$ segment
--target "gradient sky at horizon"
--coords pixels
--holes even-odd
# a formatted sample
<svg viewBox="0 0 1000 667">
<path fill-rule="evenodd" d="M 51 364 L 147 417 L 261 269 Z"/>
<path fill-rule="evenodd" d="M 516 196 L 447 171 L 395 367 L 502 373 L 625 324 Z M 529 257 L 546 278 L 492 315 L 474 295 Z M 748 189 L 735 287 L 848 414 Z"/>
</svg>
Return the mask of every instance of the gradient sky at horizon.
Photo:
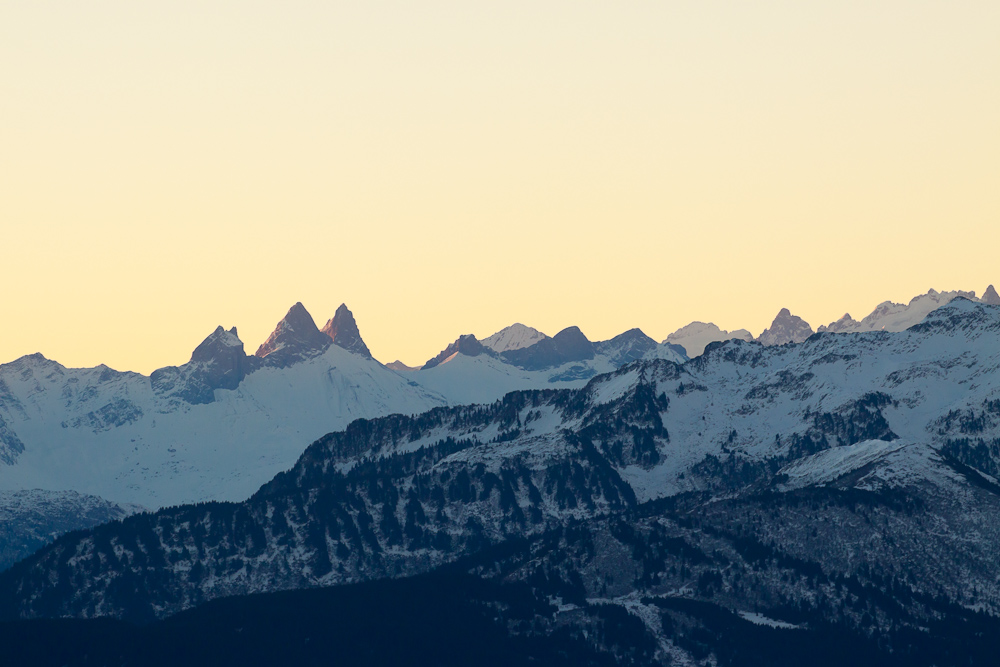
<svg viewBox="0 0 1000 667">
<path fill-rule="evenodd" d="M 849 313 L 861 318 L 883 300 L 906 301 L 929 288 L 982 290 L 1000 276 L 1000 2 L 775 2 L 289 2 L 10 2 L 0 3 L 0 363 L 37 351 L 64 364 L 142 371 L 182 362 L 215 325 L 236 326 L 251 353 L 295 301 L 302 301 L 321 326 L 346 301 L 376 358 L 420 364 L 464 332 L 485 336 L 517 320 L 552 334 L 572 324 L 597 341 L 637 326 L 658 340 L 694 319 L 759 333 L 783 306 L 817 326 Z"/>
</svg>

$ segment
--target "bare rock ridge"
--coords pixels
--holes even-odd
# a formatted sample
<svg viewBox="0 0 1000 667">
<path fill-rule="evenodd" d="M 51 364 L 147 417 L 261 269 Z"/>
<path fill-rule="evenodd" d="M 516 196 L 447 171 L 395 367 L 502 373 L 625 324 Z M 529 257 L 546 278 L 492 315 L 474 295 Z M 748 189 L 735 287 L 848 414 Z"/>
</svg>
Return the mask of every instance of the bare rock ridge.
<svg viewBox="0 0 1000 667">
<path fill-rule="evenodd" d="M 246 355 L 243 342 L 239 339 L 236 326 L 227 331 L 219 325 L 216 330 L 192 352 L 191 362 L 205 364 L 208 372 L 208 379 L 214 388 L 227 389 L 235 389 L 246 375 L 256 368 L 255 360 Z"/>
<path fill-rule="evenodd" d="M 268 365 L 282 367 L 286 367 L 301 360 L 318 355 L 327 349 L 332 343 L 331 337 L 320 331 L 311 316 L 301 303 L 300 301 L 293 305 L 268 338 L 256 351 L 255 356 L 265 360 Z"/>
<path fill-rule="evenodd" d="M 526 370 L 539 370 L 560 365 L 567 362 L 588 360 L 593 358 L 595 353 L 595 346 L 582 332 L 577 326 L 571 326 L 561 331 L 551 338 L 544 339 L 528 347 L 504 352 L 501 356 L 505 361 Z"/>
<path fill-rule="evenodd" d="M 255 357 L 247 357 L 243 343 L 239 338 L 235 327 L 227 331 L 220 325 L 194 351 L 189 362 L 181 367 L 166 367 L 155 370 L 150 377 L 151 388 L 159 395 L 174 398 L 193 404 L 204 404 L 213 402 L 215 389 L 236 389 L 245 377 L 259 367 L 261 360 Z"/>
<path fill-rule="evenodd" d="M 328 336 L 337 345 L 349 351 L 369 358 L 373 358 L 361 336 L 352 312 L 345 305 L 341 303 L 332 319 L 328 321 L 321 331 Z"/>
<path fill-rule="evenodd" d="M 757 340 L 762 344 L 766 346 L 781 345 L 789 343 L 801 343 L 814 333 L 810 325 L 800 318 L 791 314 L 787 308 L 783 308 L 774 319 L 771 326 L 760 335 Z"/>
<path fill-rule="evenodd" d="M 425 363 L 422 368 L 423 370 L 433 368 L 449 360 L 459 353 L 467 356 L 474 357 L 484 354 L 492 356 L 497 356 L 494 351 L 486 347 L 472 334 L 461 335 L 461 336 L 437 355 Z"/>
</svg>

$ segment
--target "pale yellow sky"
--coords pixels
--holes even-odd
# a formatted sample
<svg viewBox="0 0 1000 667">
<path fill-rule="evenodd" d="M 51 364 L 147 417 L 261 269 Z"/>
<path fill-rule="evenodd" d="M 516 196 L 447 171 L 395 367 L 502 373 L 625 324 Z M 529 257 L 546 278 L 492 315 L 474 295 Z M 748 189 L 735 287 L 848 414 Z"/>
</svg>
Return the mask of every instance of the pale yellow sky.
<svg viewBox="0 0 1000 667">
<path fill-rule="evenodd" d="M 463 332 L 484 336 L 517 320 L 552 334 L 573 323 L 597 341 L 637 325 L 657 340 L 694 319 L 759 333 L 783 306 L 818 326 L 849 311 L 858 318 L 886 299 L 904 301 L 928 288 L 981 290 L 1000 279 L 1000 2 L 960 2 L 362 2 L 7 2 L 0 10 L 0 363 L 37 350 L 67 365 L 96 365 L 143 371 L 181 362 L 216 325 L 236 326 L 251 353 L 293 302 L 302 300 L 321 326 L 341 302 L 349 303 L 376 358 L 421 363 Z"/>
</svg>

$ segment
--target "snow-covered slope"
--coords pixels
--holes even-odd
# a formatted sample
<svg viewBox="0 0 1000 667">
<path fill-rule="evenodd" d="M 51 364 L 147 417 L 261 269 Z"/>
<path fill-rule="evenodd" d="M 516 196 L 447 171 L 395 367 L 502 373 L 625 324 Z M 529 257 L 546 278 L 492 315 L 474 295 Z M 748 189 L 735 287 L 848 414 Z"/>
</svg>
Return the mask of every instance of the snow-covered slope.
<svg viewBox="0 0 1000 667">
<path fill-rule="evenodd" d="M 681 328 L 667 336 L 664 343 L 679 345 L 684 348 L 688 357 L 693 358 L 702 354 L 705 348 L 709 343 L 735 339 L 749 341 L 754 338 L 749 331 L 742 329 L 731 331 L 724 330 L 713 323 L 706 323 L 696 321 Z"/>
<path fill-rule="evenodd" d="M 962 290 L 939 292 L 931 288 L 928 293 L 916 296 L 907 304 L 899 304 L 888 301 L 879 304 L 874 311 L 860 321 L 856 321 L 847 314 L 839 320 L 828 325 L 818 327 L 819 332 L 849 333 L 871 331 L 902 331 L 920 322 L 933 310 L 949 303 L 955 298 L 960 297 L 975 302 L 979 302 L 974 292 L 966 292 Z M 995 304 L 991 295 L 997 295 L 991 284 L 984 295 L 984 302 Z"/>
<path fill-rule="evenodd" d="M 617 517 L 616 535 L 637 535 L 627 525 L 671 511 L 663 503 L 626 516 L 641 503 L 675 496 L 694 499 L 696 520 L 713 522 L 712 540 L 728 534 L 738 543 L 725 558 L 690 559 L 690 564 L 715 562 L 721 578 L 738 556 L 763 564 L 778 547 L 818 572 L 838 572 L 841 577 L 900 576 L 916 590 L 1000 612 L 995 553 L 1000 544 L 997 525 L 1000 422 L 1000 308 L 958 298 L 907 331 L 814 335 L 803 343 L 774 346 L 735 340 L 711 346 L 704 354 L 681 365 L 663 360 L 639 361 L 593 378 L 578 390 L 515 392 L 490 405 L 437 408 L 421 415 L 357 422 L 312 444 L 293 467 L 239 505 L 176 508 L 59 542 L 1 581 L 0 588 L 22 591 L 16 601 L 18 615 L 136 614 L 122 580 L 171 593 L 146 612 L 159 616 L 219 596 L 414 574 L 511 538 L 533 538 L 566 523 Z M 625 596 L 641 582 L 654 587 L 661 577 L 636 577 L 632 569 L 617 588 L 606 577 L 593 578 L 595 598 L 605 587 Z M 501 361 L 487 354 L 459 356 L 426 372 Z M 152 572 L 144 563 L 155 557 L 171 564 Z M 691 586 L 692 576 L 680 574 L 670 586 Z M 57 588 L 61 576 L 81 586 Z M 664 553 L 687 548 L 668 540 Z"/>
<path fill-rule="evenodd" d="M 581 388 L 591 377 L 612 371 L 628 363 L 641 359 L 664 359 L 680 363 L 687 358 L 672 345 L 660 345 L 637 329 L 632 329 L 606 341 L 592 342 L 576 327 L 571 327 L 550 338 L 545 337 L 533 345 L 509 349 L 500 355 L 471 335 L 462 336 L 417 371 L 405 376 L 445 398 L 452 405 L 492 402 L 510 391 L 544 388 Z"/>
<path fill-rule="evenodd" d="M 582 386 L 587 380 L 646 354 L 656 343 L 635 329 L 609 341 L 592 344 L 579 334 L 586 349 L 572 361 L 528 370 L 512 364 L 471 337 L 463 337 L 424 370 L 394 371 L 371 358 L 349 310 L 343 304 L 322 332 L 301 304 L 294 305 L 254 356 L 247 355 L 235 329 L 218 328 L 195 350 L 189 363 L 157 370 L 149 377 L 106 368 L 70 369 L 36 354 L 0 366 L 0 489 L 72 491 L 153 508 L 188 502 L 243 499 L 275 474 L 292 466 L 307 444 L 360 418 L 419 413 L 436 406 L 493 402 L 512 390 Z M 672 349 L 652 353 L 682 361 Z"/>
<path fill-rule="evenodd" d="M 0 571 L 63 534 L 75 530 L 81 530 L 113 520 L 118 520 L 145 509 L 141 506 L 112 503 L 99 498 L 70 491 L 56 492 L 34 489 L 17 491 L 0 491 Z"/>
<path fill-rule="evenodd" d="M 482 344 L 498 353 L 528 347 L 546 338 L 545 334 L 535 329 L 519 323 L 515 323 L 482 340 Z"/>
<path fill-rule="evenodd" d="M 416 413 L 447 402 L 444 398 L 365 357 L 331 344 L 323 353 L 286 367 L 263 367 L 246 376 L 234 390 L 214 390 L 212 402 L 192 404 L 155 392 L 148 377 L 130 373 L 117 373 L 106 368 L 68 369 L 37 354 L 0 367 L 0 416 L 22 445 L 19 453 L 5 440 L 5 451 L 13 455 L 13 464 L 0 465 L 0 489 L 74 490 L 121 502 L 132 502 L 151 507 L 213 499 L 238 499 L 246 496 L 268 478 L 295 463 L 305 444 L 354 420 L 394 413 Z"/>
</svg>

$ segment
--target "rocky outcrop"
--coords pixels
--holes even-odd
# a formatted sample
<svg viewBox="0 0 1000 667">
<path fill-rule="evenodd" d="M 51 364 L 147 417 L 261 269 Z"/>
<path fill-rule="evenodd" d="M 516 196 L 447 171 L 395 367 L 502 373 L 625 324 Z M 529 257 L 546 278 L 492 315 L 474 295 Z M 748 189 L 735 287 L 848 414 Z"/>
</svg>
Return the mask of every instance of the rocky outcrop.
<svg viewBox="0 0 1000 667">
<path fill-rule="evenodd" d="M 344 304 L 340 304 L 333 318 L 328 321 L 321 331 L 329 337 L 335 345 L 352 352 L 368 358 L 372 357 L 371 353 L 361 337 L 359 329 L 352 313 Z"/>
<path fill-rule="evenodd" d="M 814 333 L 810 325 L 802 319 L 790 313 L 787 308 L 783 308 L 774 319 L 771 326 L 760 335 L 757 340 L 765 346 L 781 345 L 789 343 L 801 343 Z"/>
<path fill-rule="evenodd" d="M 262 359 L 268 366 L 286 367 L 302 360 L 316 356 L 326 350 L 332 343 L 331 337 L 320 331 L 311 316 L 299 301 L 293 305 L 268 338 L 256 351 L 255 356 Z"/>
</svg>

